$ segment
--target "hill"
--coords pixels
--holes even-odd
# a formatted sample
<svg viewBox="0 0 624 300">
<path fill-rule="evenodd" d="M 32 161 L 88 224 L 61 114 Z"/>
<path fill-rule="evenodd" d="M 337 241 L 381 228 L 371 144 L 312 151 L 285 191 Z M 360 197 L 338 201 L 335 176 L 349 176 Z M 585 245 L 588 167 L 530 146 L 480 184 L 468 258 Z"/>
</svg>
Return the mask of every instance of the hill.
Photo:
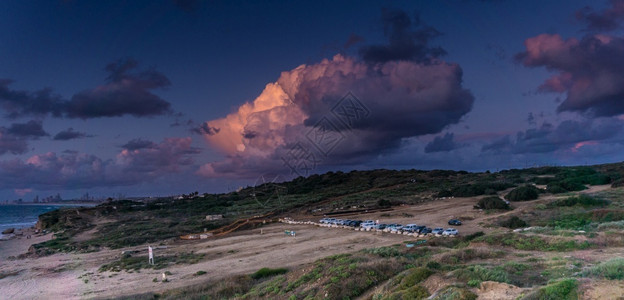
<svg viewBox="0 0 624 300">
<path fill-rule="evenodd" d="M 134 298 L 172 298 L 315 299 L 319 298 L 342 299 L 361 297 L 372 299 L 415 299 L 432 295 L 437 299 L 473 299 L 477 296 L 487 299 L 570 299 L 621 291 L 617 290 L 624 275 L 618 256 L 622 255 L 624 224 L 624 191 L 620 186 L 624 173 L 623 164 L 575 167 L 546 167 L 496 172 L 471 173 L 462 171 L 377 170 L 327 173 L 280 183 L 270 183 L 225 194 L 194 195 L 186 199 L 160 199 L 148 202 L 114 201 L 91 208 L 60 210 L 41 215 L 38 228 L 55 232 L 54 238 L 34 245 L 23 257 L 34 261 L 67 253 L 80 257 L 100 257 L 99 262 L 90 264 L 83 275 L 93 282 L 120 285 L 116 292 L 94 292 L 96 296 L 108 297 L 127 296 Z M 286 217 L 304 221 L 317 221 L 324 215 L 340 218 L 381 220 L 386 223 L 415 223 L 432 227 L 445 226 L 449 218 L 458 218 L 464 222 L 457 238 L 429 237 L 422 238 L 378 232 L 363 232 L 344 229 L 274 223 L 276 219 Z M 532 185 L 538 192 L 538 199 L 511 203 L 511 209 L 478 209 L 477 205 L 481 199 L 494 197 L 505 198 L 512 190 Z M 245 222 L 233 232 L 197 241 L 181 241 L 179 236 L 191 233 L 210 232 L 239 220 L 247 220 L 263 214 L 260 222 Z M 166 284 L 157 279 L 141 292 L 131 288 L 146 272 L 151 279 L 164 270 L 170 270 L 172 280 Z M 156 266 L 149 266 L 144 259 L 147 244 L 162 246 Z M 223 219 L 208 221 L 205 215 L 224 215 Z M 284 230 L 297 230 L 297 237 L 284 236 Z M 117 276 L 129 282 L 122 284 L 112 280 Z M 423 240 L 413 247 L 405 246 Z"/>
</svg>

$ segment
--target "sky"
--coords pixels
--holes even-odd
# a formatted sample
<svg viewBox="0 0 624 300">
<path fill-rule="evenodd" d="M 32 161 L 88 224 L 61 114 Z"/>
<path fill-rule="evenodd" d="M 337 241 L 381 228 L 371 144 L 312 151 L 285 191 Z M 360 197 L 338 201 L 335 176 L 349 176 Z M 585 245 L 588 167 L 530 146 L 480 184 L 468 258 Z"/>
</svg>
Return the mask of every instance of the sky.
<svg viewBox="0 0 624 300">
<path fill-rule="evenodd" d="M 192 192 L 226 192 L 267 182 L 327 172 L 375 169 L 445 169 L 479 171 L 550 165 L 584 165 L 624 161 L 624 1 L 508 1 L 504 0 L 376 1 L 210 1 L 186 0 L 126 1 L 30 1 L 8 0 L 0 3 L 0 200 L 25 199 L 61 194 L 64 199 L 77 198 L 86 193 L 101 198 L 129 196 L 166 196 Z"/>
</svg>

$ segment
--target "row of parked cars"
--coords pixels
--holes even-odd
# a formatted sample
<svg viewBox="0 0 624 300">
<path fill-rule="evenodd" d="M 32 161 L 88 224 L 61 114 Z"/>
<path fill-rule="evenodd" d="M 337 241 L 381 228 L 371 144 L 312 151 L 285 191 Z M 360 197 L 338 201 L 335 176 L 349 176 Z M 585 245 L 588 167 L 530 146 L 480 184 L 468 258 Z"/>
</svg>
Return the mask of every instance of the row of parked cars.
<svg viewBox="0 0 624 300">
<path fill-rule="evenodd" d="M 431 228 L 423 225 L 411 224 L 403 225 L 394 223 L 390 224 L 380 223 L 370 220 L 363 221 L 361 220 L 355 220 L 328 218 L 322 218 L 319 223 L 355 227 L 360 227 L 366 229 L 387 230 L 395 232 L 405 232 L 423 234 L 427 234 L 429 233 L 441 235 L 457 235 L 458 233 L 457 229 L 453 228 L 449 228 L 445 229 L 441 227 Z M 448 221 L 449 225 L 461 225 L 461 221 L 454 219 Z"/>
</svg>

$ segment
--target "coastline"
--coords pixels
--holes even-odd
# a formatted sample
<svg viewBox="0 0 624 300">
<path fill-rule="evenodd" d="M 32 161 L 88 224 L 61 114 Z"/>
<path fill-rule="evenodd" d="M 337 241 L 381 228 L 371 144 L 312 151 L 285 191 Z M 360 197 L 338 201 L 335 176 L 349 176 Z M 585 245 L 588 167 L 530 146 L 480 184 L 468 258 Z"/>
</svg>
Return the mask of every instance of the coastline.
<svg viewBox="0 0 624 300">
<path fill-rule="evenodd" d="M 81 206 L 86 207 L 93 207 L 105 202 L 99 202 L 95 203 L 89 202 L 85 202 L 83 203 L 18 203 L 7 203 L 9 204 L 4 203 L 0 203 L 0 206 L 60 206 L 77 207 Z"/>
</svg>

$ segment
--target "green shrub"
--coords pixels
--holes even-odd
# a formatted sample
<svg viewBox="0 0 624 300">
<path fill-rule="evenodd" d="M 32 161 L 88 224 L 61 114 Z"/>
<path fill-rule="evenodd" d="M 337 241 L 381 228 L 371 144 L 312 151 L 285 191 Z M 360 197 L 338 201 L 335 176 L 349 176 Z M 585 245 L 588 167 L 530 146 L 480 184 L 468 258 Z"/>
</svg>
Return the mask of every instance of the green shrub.
<svg viewBox="0 0 624 300">
<path fill-rule="evenodd" d="M 462 288 L 454 286 L 447 286 L 438 293 L 434 300 L 473 300 L 477 299 L 477 295 L 473 293 L 469 290 L 465 288 Z"/>
<path fill-rule="evenodd" d="M 507 194 L 505 198 L 510 201 L 523 201 L 534 200 L 538 198 L 539 196 L 539 188 L 538 190 L 535 186 L 529 185 L 524 186 L 518 187 L 512 190 Z"/>
<path fill-rule="evenodd" d="M 486 281 L 492 281 L 508 283 L 509 279 L 507 272 L 502 268 L 498 267 L 494 268 L 488 268 L 478 265 L 472 265 L 465 268 L 459 269 L 454 271 L 454 275 L 459 279 L 468 282 L 473 280 Z"/>
<path fill-rule="evenodd" d="M 579 196 L 556 200 L 547 204 L 547 207 L 551 208 L 558 207 L 569 207 L 577 205 L 586 206 L 605 206 L 609 204 L 609 201 L 604 200 L 595 198 L 587 195 L 579 195 Z"/>
<path fill-rule="evenodd" d="M 468 286 L 473 287 L 479 287 L 482 281 L 474 279 L 473 280 L 469 280 L 467 283 Z"/>
<path fill-rule="evenodd" d="M 198 276 L 202 275 L 207 274 L 207 272 L 202 270 L 201 270 L 199 271 L 198 271 L 193 275 Z"/>
<path fill-rule="evenodd" d="M 433 272 L 426 268 L 419 267 L 421 268 L 415 268 L 411 270 L 410 271 L 402 280 L 400 286 L 401 289 L 404 289 L 412 287 L 417 284 L 421 282 L 430 276 Z"/>
<path fill-rule="evenodd" d="M 433 261 L 429 261 L 426 265 L 427 268 L 436 270 L 441 268 L 441 264 L 439 262 Z"/>
<path fill-rule="evenodd" d="M 578 284 L 576 279 L 564 279 L 557 282 L 549 284 L 546 286 L 541 288 L 536 292 L 529 295 L 523 298 L 527 300 L 532 299 L 549 299 L 574 300 L 578 299 L 578 295 L 577 290 Z"/>
<path fill-rule="evenodd" d="M 288 271 L 287 269 L 283 268 L 278 268 L 274 269 L 268 268 L 262 268 L 257 271 L 250 276 L 254 279 L 258 279 L 277 275 L 287 273 Z"/>
<path fill-rule="evenodd" d="M 615 258 L 610 260 L 609 260 L 592 267 L 588 270 L 583 273 L 583 275 L 588 276 L 597 277 L 601 277 L 612 280 L 624 280 L 624 258 Z"/>
<path fill-rule="evenodd" d="M 474 239 L 485 235 L 485 233 L 481 231 L 480 231 L 473 233 L 466 236 L 464 238 L 465 241 L 470 241 Z"/>
<path fill-rule="evenodd" d="M 517 216 L 513 216 L 509 218 L 500 222 L 499 224 L 500 226 L 512 229 L 529 227 L 528 226 L 528 224 Z"/>
<path fill-rule="evenodd" d="M 364 249 L 363 252 L 368 253 L 376 255 L 383 257 L 394 257 L 399 256 L 402 254 L 401 253 L 397 248 L 393 247 L 380 247 L 378 248 Z"/>
<path fill-rule="evenodd" d="M 561 193 L 573 191 L 580 191 L 586 189 L 585 185 L 580 180 L 574 179 L 565 179 L 565 180 L 549 183 L 547 186 L 547 191 L 554 194 L 559 193 Z"/>
<path fill-rule="evenodd" d="M 509 204 L 505 201 L 496 196 L 491 196 L 480 199 L 476 206 L 482 209 L 510 209 Z"/>
</svg>

